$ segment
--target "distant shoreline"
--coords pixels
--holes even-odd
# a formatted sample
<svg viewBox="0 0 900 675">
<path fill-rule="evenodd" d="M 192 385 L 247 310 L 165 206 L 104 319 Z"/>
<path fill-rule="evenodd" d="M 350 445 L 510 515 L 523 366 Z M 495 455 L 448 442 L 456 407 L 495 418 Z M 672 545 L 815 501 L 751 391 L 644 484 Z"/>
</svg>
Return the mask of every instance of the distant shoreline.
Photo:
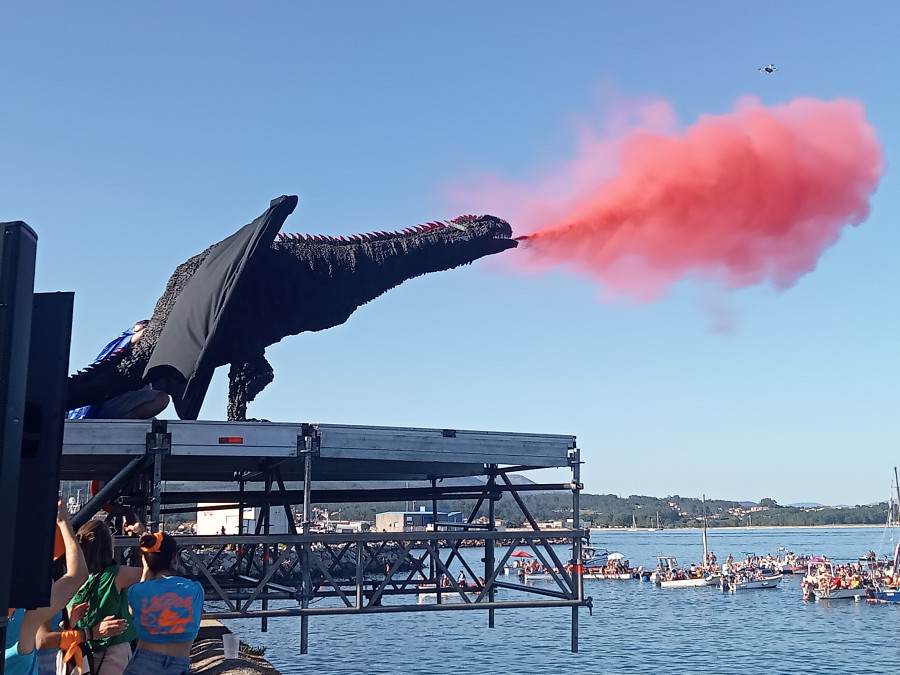
<svg viewBox="0 0 900 675">
<path fill-rule="evenodd" d="M 846 529 L 861 528 L 870 528 L 879 529 L 884 528 L 885 524 L 825 524 L 821 525 L 755 525 L 751 527 L 745 526 L 719 526 L 707 527 L 707 531 L 748 531 L 772 529 L 831 529 L 842 528 Z M 618 532 L 661 532 L 684 531 L 702 531 L 703 527 L 688 527 L 666 528 L 662 530 L 658 530 L 651 528 L 638 528 L 634 530 L 628 527 L 605 527 L 597 528 L 591 527 L 591 531 Z"/>
</svg>

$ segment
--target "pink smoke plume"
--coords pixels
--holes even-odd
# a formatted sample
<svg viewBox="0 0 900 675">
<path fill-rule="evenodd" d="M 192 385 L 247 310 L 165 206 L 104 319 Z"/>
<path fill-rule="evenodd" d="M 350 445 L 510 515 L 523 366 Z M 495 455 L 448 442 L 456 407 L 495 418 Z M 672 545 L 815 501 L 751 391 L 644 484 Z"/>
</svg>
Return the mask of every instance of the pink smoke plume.
<svg viewBox="0 0 900 675">
<path fill-rule="evenodd" d="M 768 108 L 748 99 L 740 102 L 732 114 L 703 116 L 683 132 L 674 131 L 674 118 L 667 103 L 644 104 L 637 112 L 637 128 L 610 140 L 586 134 L 581 139 L 579 156 L 530 183 L 510 183 L 497 178 L 484 179 L 479 187 L 456 194 L 487 207 L 530 232 L 520 237 L 532 268 L 560 266 L 595 277 L 611 297 L 625 295 L 644 302 L 658 298 L 674 283 L 688 277 L 717 281 L 731 289 L 769 281 L 778 289 L 788 288 L 814 268 L 822 252 L 837 241 L 843 226 L 863 223 L 884 168 L 884 157 L 874 129 L 866 121 L 863 105 L 853 100 L 824 101 L 802 98 Z"/>
</svg>

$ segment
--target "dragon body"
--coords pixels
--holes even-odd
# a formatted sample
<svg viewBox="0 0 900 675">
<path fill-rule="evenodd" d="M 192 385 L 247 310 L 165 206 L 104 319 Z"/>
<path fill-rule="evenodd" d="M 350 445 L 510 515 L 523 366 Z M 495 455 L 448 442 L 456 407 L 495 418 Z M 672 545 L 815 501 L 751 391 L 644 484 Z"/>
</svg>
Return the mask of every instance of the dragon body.
<svg viewBox="0 0 900 675">
<path fill-rule="evenodd" d="M 264 356 L 266 348 L 291 335 L 330 328 L 344 323 L 356 309 L 407 280 L 428 273 L 451 269 L 516 246 L 509 224 L 492 216 L 462 216 L 450 221 L 422 225 L 395 232 L 378 232 L 342 237 L 279 234 L 259 255 L 230 300 L 230 310 L 217 330 L 218 341 L 211 366 L 229 365 L 228 420 L 246 420 L 247 405 L 274 379 L 274 371 Z M 117 394 L 137 389 L 148 379 L 145 372 L 178 298 L 219 242 L 178 266 L 171 276 L 141 339 L 129 350 L 69 376 L 67 407 L 74 408 L 103 401 Z"/>
</svg>

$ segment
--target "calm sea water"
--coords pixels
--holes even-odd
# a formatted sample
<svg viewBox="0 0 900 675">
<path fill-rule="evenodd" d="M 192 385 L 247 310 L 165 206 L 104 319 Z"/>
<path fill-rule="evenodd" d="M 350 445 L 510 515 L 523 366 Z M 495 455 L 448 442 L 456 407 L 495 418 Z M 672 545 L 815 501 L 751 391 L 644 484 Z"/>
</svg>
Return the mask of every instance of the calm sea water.
<svg viewBox="0 0 900 675">
<path fill-rule="evenodd" d="M 299 618 L 271 619 L 266 634 L 259 631 L 259 621 L 239 620 L 225 622 L 249 644 L 268 646 L 266 657 L 285 675 L 314 671 L 320 673 L 451 673 L 455 674 L 590 673 L 817 673 L 897 673 L 900 669 L 900 606 L 848 601 L 802 602 L 799 578 L 786 577 L 778 589 L 726 594 L 715 588 L 663 589 L 637 581 L 585 581 L 585 593 L 594 599 L 593 615 L 580 609 L 579 653 L 570 653 L 570 608 L 496 611 L 495 629 L 487 628 L 487 612 L 433 612 L 347 617 L 311 617 L 309 654 L 299 654 Z M 776 529 L 710 530 L 709 545 L 721 562 L 730 551 L 737 559 L 746 552 L 775 554 L 780 546 L 798 553 L 825 554 L 835 560 L 852 560 L 871 549 L 880 555 L 890 554 L 898 536 L 879 528 L 782 528 Z M 655 566 L 658 553 L 674 555 L 684 564 L 703 557 L 700 531 L 593 531 L 593 544 L 626 554 L 633 565 Z M 465 551 L 473 562 L 482 556 L 479 550 Z"/>
</svg>

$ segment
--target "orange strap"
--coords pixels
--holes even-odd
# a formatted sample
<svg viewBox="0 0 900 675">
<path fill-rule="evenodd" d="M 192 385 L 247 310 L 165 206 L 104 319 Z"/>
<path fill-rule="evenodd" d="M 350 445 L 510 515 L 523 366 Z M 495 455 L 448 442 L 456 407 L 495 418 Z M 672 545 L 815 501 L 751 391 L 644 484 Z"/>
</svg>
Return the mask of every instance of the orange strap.
<svg viewBox="0 0 900 675">
<path fill-rule="evenodd" d="M 82 672 L 83 658 L 83 653 L 80 644 L 80 630 L 64 630 L 61 635 L 60 642 L 60 649 L 64 651 L 63 662 L 67 662 L 74 659 L 74 664 L 79 674 Z"/>
</svg>

